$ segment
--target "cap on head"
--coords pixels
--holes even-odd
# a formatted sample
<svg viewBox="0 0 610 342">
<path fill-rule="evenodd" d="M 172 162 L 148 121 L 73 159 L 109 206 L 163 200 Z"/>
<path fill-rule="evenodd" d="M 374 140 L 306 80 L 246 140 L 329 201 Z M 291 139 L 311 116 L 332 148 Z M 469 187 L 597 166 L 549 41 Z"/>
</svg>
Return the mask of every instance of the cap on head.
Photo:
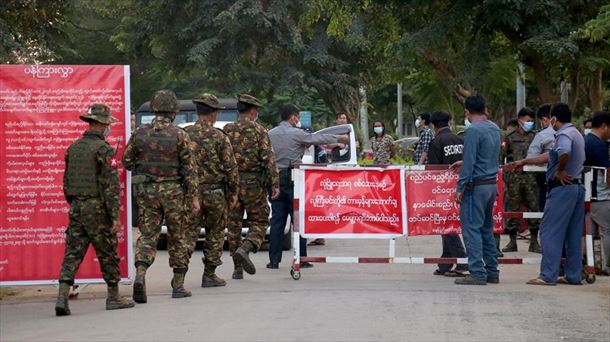
<svg viewBox="0 0 610 342">
<path fill-rule="evenodd" d="M 179 110 L 179 103 L 177 98 L 174 92 L 166 89 L 157 91 L 153 96 L 150 102 L 150 107 L 152 112 L 159 113 L 177 113 Z"/>
<path fill-rule="evenodd" d="M 99 122 L 103 124 L 111 124 L 119 121 L 115 117 L 111 116 L 111 112 L 108 106 L 102 103 L 94 103 L 89 105 L 87 113 L 83 114 L 79 116 L 81 120 L 88 122 L 93 121 Z"/>
<path fill-rule="evenodd" d="M 238 103 L 240 102 L 248 105 L 258 107 L 262 107 L 261 103 L 258 99 L 253 96 L 246 94 L 239 94 L 235 97 L 237 97 Z"/>
<path fill-rule="evenodd" d="M 225 107 L 221 106 L 219 101 L 217 97 L 215 95 L 207 93 L 203 93 L 193 100 L 192 102 L 196 104 L 201 104 L 209 107 L 213 109 L 225 109 Z"/>
</svg>

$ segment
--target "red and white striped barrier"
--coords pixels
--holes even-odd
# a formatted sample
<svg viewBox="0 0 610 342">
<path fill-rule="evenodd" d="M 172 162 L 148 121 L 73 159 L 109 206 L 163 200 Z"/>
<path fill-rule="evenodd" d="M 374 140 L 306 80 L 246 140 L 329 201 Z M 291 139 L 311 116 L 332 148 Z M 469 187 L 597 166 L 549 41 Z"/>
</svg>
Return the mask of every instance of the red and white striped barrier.
<svg viewBox="0 0 610 342">
<path fill-rule="evenodd" d="M 300 257 L 299 237 L 303 235 L 310 238 L 325 238 L 329 239 L 342 238 L 362 238 L 356 232 L 357 228 L 350 234 L 308 233 L 302 229 L 306 223 L 304 216 L 305 201 L 312 201 L 305 196 L 312 193 L 305 191 L 305 170 L 355 171 L 374 170 L 385 170 L 387 168 L 332 166 L 325 167 L 315 166 L 302 166 L 298 169 L 294 169 L 292 175 L 294 182 L 295 195 L 294 202 L 294 232 L 293 236 L 294 254 L 294 262 L 290 272 L 293 279 L 298 280 L 301 276 L 300 262 L 339 264 L 447 264 L 468 263 L 467 258 L 440 258 L 418 257 L 396 257 L 395 244 L 396 234 L 366 234 L 366 238 L 389 238 L 389 249 L 387 257 L 326 257 L 322 256 L 314 257 Z M 587 215 L 586 234 L 587 266 L 585 268 L 587 282 L 591 283 L 595 281 L 593 253 L 593 245 L 590 224 L 590 217 Z M 442 171 L 448 169 L 446 165 L 416 165 L 410 166 L 391 167 L 387 169 L 400 169 L 404 172 L 419 171 Z M 506 265 L 531 265 L 540 264 L 542 258 L 498 258 L 498 263 Z M 542 219 L 544 212 L 502 212 L 502 218 Z M 591 188 L 590 175 L 584 177 L 587 191 L 586 202 L 586 207 L 589 207 Z M 524 172 L 546 172 L 546 167 L 524 166 Z M 339 196 L 335 197 L 329 196 L 330 200 L 323 198 L 318 203 L 348 203 L 339 201 Z M 404 231 L 403 237 L 408 235 L 406 211 L 402 213 Z M 340 186 L 336 179 L 326 183 Z M 339 222 L 341 215 L 330 214 Z M 404 183 L 405 177 L 401 176 L 402 189 L 404 192 Z M 406 210 L 403 202 L 401 209 Z M 347 175 L 346 171 L 343 175 Z"/>
<path fill-rule="evenodd" d="M 301 262 L 321 263 L 336 264 L 370 264 L 374 263 L 381 264 L 459 264 L 468 264 L 468 258 L 440 258 L 418 257 L 337 257 L 300 257 Z M 504 264 L 540 264 L 541 258 L 499 258 L 497 263 Z"/>
</svg>

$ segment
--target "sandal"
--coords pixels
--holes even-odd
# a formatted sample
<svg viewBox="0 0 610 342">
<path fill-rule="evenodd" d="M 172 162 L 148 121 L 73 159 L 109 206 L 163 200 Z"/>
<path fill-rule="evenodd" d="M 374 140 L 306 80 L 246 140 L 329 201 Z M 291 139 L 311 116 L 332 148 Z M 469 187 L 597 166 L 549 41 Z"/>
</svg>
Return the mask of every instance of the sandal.
<svg viewBox="0 0 610 342">
<path fill-rule="evenodd" d="M 541 285 L 550 286 L 554 286 L 557 284 L 555 283 L 547 282 L 543 279 L 539 277 L 531 279 L 525 284 L 532 285 Z"/>
<path fill-rule="evenodd" d="M 558 283 L 561 284 L 569 285 L 573 285 L 577 286 L 582 285 L 582 281 L 581 283 L 575 283 L 569 282 L 567 278 L 565 277 L 559 277 L 558 279 Z"/>
<path fill-rule="evenodd" d="M 325 244 L 325 240 L 323 239 L 318 238 L 308 243 L 308 246 L 324 246 Z"/>
<path fill-rule="evenodd" d="M 452 270 L 445 273 L 444 276 L 449 277 L 465 277 L 466 275 L 466 274 L 459 271 Z"/>
<path fill-rule="evenodd" d="M 436 269 L 433 273 L 433 275 L 441 276 L 445 275 L 446 272 L 443 272 L 438 269 Z"/>
</svg>

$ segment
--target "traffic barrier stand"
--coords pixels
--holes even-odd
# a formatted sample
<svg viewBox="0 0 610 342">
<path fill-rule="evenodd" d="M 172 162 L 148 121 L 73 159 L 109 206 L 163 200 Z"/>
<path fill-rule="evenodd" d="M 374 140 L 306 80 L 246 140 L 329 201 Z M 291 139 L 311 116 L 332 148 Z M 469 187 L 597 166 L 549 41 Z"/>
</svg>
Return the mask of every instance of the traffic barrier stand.
<svg viewBox="0 0 610 342">
<path fill-rule="evenodd" d="M 290 274 L 295 281 L 301 278 L 300 262 L 355 264 L 361 263 L 402 264 L 447 264 L 468 263 L 467 258 L 409 257 L 396 257 L 396 238 L 401 236 L 459 234 L 459 210 L 457 206 L 450 208 L 455 212 L 447 215 L 444 227 L 430 227 L 439 224 L 433 222 L 433 218 L 443 219 L 437 212 L 449 201 L 453 201 L 457 176 L 452 176 L 445 165 L 369 167 L 319 166 L 303 165 L 293 170 L 292 177 L 294 181 L 294 224 L 293 236 L 294 256 Z M 326 257 L 322 256 L 310 257 L 300 257 L 299 236 L 307 238 L 347 239 L 370 238 L 389 239 L 388 257 Z M 503 212 L 503 182 L 500 172 L 498 181 L 499 189 L 494 211 L 494 233 L 503 232 L 504 217 L 534 218 L 542 218 L 542 212 Z M 595 280 L 595 273 L 590 270 L 593 265 L 592 254 L 592 238 L 589 227 L 586 237 L 587 241 L 587 254 L 586 281 L 592 284 Z M 498 258 L 498 264 L 540 264 L 541 258 Z M 415 197 L 424 196 L 432 185 L 432 194 L 436 190 L 436 199 L 426 202 L 416 210 Z M 389 217 L 398 217 L 401 228 L 387 224 Z M 387 184 L 388 179 L 399 180 L 400 186 Z M 540 168 L 525 166 L 524 171 L 541 171 Z M 416 182 L 410 191 L 407 185 L 410 182 Z M 388 173 L 395 173 L 399 169 L 400 175 L 387 176 Z M 413 173 L 427 171 L 422 176 Z M 372 203 L 380 204 L 384 207 L 375 207 Z M 427 219 L 429 224 L 419 224 Z M 590 196 L 590 181 L 588 187 L 587 192 Z M 395 197 L 399 188 L 400 198 Z"/>
<path fill-rule="evenodd" d="M 333 166 L 328 167 L 304 166 L 292 171 L 295 187 L 294 210 L 294 262 L 290 272 L 294 280 L 301 278 L 300 262 L 327 263 L 439 264 L 467 263 L 467 258 L 396 257 L 396 238 L 402 236 L 452 234 L 459 234 L 459 209 L 453 198 L 457 176 L 448 170 L 448 165 L 419 166 L 357 167 Z M 380 238 L 389 240 L 387 257 L 300 257 L 299 236 L 307 238 L 351 239 L 366 238 Z M 537 262 L 529 259 L 513 259 L 499 262 L 511 264 L 529 264 Z M 387 217 L 400 217 L 399 221 L 393 222 L 402 227 L 388 225 Z M 434 221 L 445 220 L 445 225 L 441 229 Z M 497 221 L 502 222 L 502 212 L 497 211 Z M 320 217 L 324 218 L 324 225 L 316 224 Z M 392 185 L 387 182 L 388 178 L 400 183 Z M 450 212 L 444 216 L 437 214 L 440 210 Z M 381 176 L 385 173 L 396 173 L 400 175 Z M 426 192 L 434 196 L 430 199 L 426 198 Z M 362 185 L 368 185 L 369 189 L 362 189 Z M 501 208 L 501 199 L 496 209 Z M 391 192 L 399 189 L 399 193 Z"/>
</svg>

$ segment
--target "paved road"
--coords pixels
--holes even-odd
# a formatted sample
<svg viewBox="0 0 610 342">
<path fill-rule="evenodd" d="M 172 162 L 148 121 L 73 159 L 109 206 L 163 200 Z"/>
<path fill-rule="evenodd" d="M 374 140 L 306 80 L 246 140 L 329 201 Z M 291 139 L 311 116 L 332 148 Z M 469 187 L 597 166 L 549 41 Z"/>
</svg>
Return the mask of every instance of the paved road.
<svg viewBox="0 0 610 342">
<path fill-rule="evenodd" d="M 452 279 L 432 275 L 434 265 L 339 265 L 323 264 L 303 271 L 301 280 L 293 281 L 288 274 L 291 252 L 286 252 L 279 270 L 266 270 L 267 255 L 264 251 L 254 256 L 259 273 L 240 281 L 232 281 L 224 288 L 200 289 L 201 264 L 199 256 L 193 258 L 186 285 L 193 291 L 193 298 L 171 300 L 169 281 L 171 277 L 166 252 L 160 252 L 147 280 L 149 287 L 149 303 L 129 310 L 104 311 L 104 286 L 90 286 L 75 300 L 71 301 L 72 317 L 55 317 L 53 308 L 55 291 L 54 287 L 31 287 L 0 301 L 0 341 L 7 341 L 103 341 L 126 340 L 134 341 L 189 340 L 220 341 L 365 341 L 382 340 L 405 341 L 608 341 L 610 334 L 609 278 L 598 278 L 594 285 L 544 287 L 528 286 L 523 283 L 536 274 L 537 265 L 508 265 L 501 268 L 501 284 L 482 286 L 455 286 Z M 310 248 L 310 256 L 386 256 L 388 243 L 380 241 L 331 240 L 327 246 Z M 439 237 L 418 237 L 397 242 L 397 256 L 435 256 L 439 253 L 440 241 Z M 230 278 L 231 268 L 229 256 L 224 253 L 225 264 L 218 270 L 221 277 Z M 532 257 L 536 255 L 525 252 L 516 255 Z M 131 293 L 130 287 L 123 286 L 123 293 Z M 521 250 L 527 250 L 525 242 L 521 242 Z"/>
</svg>

